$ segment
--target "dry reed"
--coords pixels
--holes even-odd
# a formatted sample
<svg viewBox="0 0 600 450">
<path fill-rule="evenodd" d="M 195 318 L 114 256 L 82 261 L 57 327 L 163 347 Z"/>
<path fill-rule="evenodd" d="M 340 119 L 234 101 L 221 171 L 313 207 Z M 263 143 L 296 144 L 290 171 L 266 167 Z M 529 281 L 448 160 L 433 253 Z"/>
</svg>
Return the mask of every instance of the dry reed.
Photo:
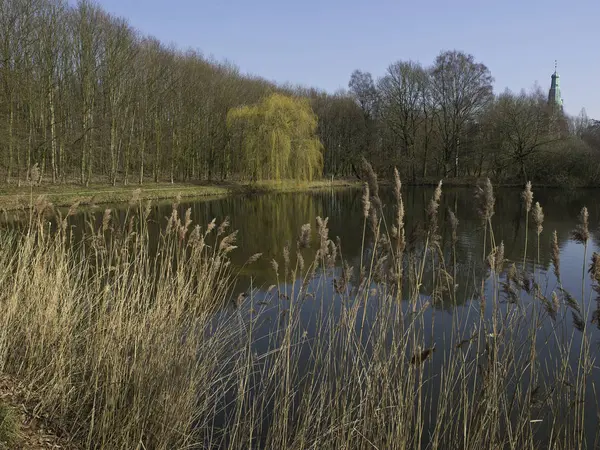
<svg viewBox="0 0 600 450">
<path fill-rule="evenodd" d="M 65 223 L 49 234 L 37 218 L 26 233 L 0 234 L 0 264 L 7 269 L 0 273 L 0 371 L 13 374 L 33 386 L 40 410 L 87 448 L 166 449 L 170 448 L 389 449 L 425 448 L 464 449 L 544 448 L 571 449 L 590 439 L 584 432 L 584 398 L 590 387 L 590 357 L 583 308 L 564 288 L 557 290 L 572 313 L 574 327 L 582 332 L 580 355 L 571 355 L 572 341 L 563 340 L 566 314 L 555 291 L 548 301 L 532 275 L 506 260 L 504 242 L 496 246 L 492 226 L 495 199 L 489 179 L 477 190 L 478 209 L 493 248 L 488 261 L 495 274 L 491 285 L 481 279 L 482 292 L 460 300 L 481 302 L 481 314 L 471 315 L 470 309 L 438 319 L 442 313 L 431 308 L 447 300 L 457 301 L 453 277 L 446 271 L 438 218 L 443 185 L 438 185 L 427 207 L 424 243 L 414 238 L 406 248 L 406 266 L 397 258 L 405 252 L 404 232 L 405 215 L 398 172 L 394 173 L 395 212 L 393 237 L 377 231 L 365 241 L 366 222 L 376 209 L 381 213 L 376 175 L 370 175 L 363 196 L 363 241 L 359 277 L 343 258 L 341 244 L 329 239 L 328 219 L 318 217 L 314 249 L 310 223 L 299 229 L 295 262 L 289 245 L 279 250 L 285 270 L 275 258 L 270 262 L 279 282 L 259 295 L 253 285 L 245 292 L 236 291 L 229 255 L 235 251 L 236 234 L 229 231 L 229 221 L 193 227 L 190 213 L 178 214 L 178 200 L 160 235 L 156 253 L 151 253 L 146 213 L 135 199 L 123 224 L 108 210 L 97 230 L 87 232 L 81 245 L 72 245 Z M 543 300 L 549 322 L 536 322 L 513 306 L 523 291 Z M 449 212 L 455 271 L 459 220 Z M 600 283 L 600 257 L 594 253 L 590 273 Z M 538 203 L 533 211 L 539 238 L 544 218 Z M 553 235 L 552 261 L 559 276 L 558 242 Z M 560 350 L 543 357 L 535 349 L 540 345 L 555 346 Z M 398 296 L 398 277 L 407 287 L 407 297 Z M 34 216 L 41 217 L 52 207 L 41 203 Z M 589 225 L 582 211 L 580 238 Z M 510 301 L 500 303 L 501 289 Z M 484 308 L 493 301 L 492 317 Z M 433 279 L 425 280 L 425 266 Z M 260 260 L 255 254 L 245 264 Z"/>
</svg>

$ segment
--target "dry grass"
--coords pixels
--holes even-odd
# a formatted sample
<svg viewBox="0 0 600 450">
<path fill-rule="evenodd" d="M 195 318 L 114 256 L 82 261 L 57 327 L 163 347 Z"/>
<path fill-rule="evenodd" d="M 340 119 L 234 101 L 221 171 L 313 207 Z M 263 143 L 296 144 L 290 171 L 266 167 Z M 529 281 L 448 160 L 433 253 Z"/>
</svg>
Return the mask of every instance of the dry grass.
<svg viewBox="0 0 600 450">
<path fill-rule="evenodd" d="M 150 210 L 135 197 L 124 221 L 115 224 L 109 211 L 97 230 L 90 226 L 83 243 L 73 243 L 64 218 L 59 218 L 57 230 L 47 228 L 48 203 L 41 199 L 32 207 L 28 231 L 0 234 L 0 308 L 0 371 L 18 377 L 35 392 L 39 410 L 84 448 L 131 449 L 211 448 L 342 449 L 469 449 L 578 448 L 594 439 L 586 425 L 599 409 L 588 401 L 595 392 L 589 324 L 592 317 L 583 298 L 576 299 L 559 286 L 551 293 L 541 291 L 539 274 L 504 258 L 504 246 L 494 240 L 492 221 L 494 202 L 492 185 L 486 181 L 478 192 L 488 248 L 482 262 L 482 278 L 470 282 L 488 286 L 440 323 L 433 306 L 456 303 L 456 251 L 445 252 L 437 216 L 443 187 L 439 184 L 427 210 L 427 223 L 419 238 L 405 239 L 401 183 L 397 177 L 394 223 L 385 222 L 375 174 L 367 167 L 370 182 L 364 191 L 364 237 L 360 268 L 352 268 L 344 259 L 342 243 L 331 240 L 326 218 L 318 218 L 315 233 L 309 223 L 301 228 L 296 246 L 287 246 L 272 267 L 280 282 L 262 294 L 254 289 L 238 295 L 235 289 L 236 274 L 227 257 L 235 248 L 235 233 L 227 232 L 227 223 L 193 227 L 187 214 L 180 218 L 177 199 L 171 216 L 157 243 L 150 240 L 145 225 Z M 533 219 L 542 234 L 540 209 Z M 454 237 L 459 221 L 451 216 Z M 578 332 L 566 322 L 572 317 Z M 540 346 L 554 351 L 542 354 Z"/>
<path fill-rule="evenodd" d="M 20 187 L 7 185 L 0 185 L 0 210 L 17 210 L 29 207 L 31 195 L 35 198 L 40 195 L 44 195 L 56 206 L 69 206 L 76 202 L 86 205 L 96 205 L 129 201 L 134 191 L 139 190 L 141 199 L 148 200 L 170 200 L 178 195 L 189 198 L 212 198 L 235 194 L 267 192 L 294 192 L 325 189 L 352 187 L 358 185 L 354 182 L 343 180 L 316 180 L 309 182 L 300 182 L 289 180 L 282 181 L 240 182 L 228 182 L 198 185 L 191 183 L 154 183 L 150 182 L 142 186 L 133 185 L 125 186 L 112 186 L 105 183 L 84 187 L 77 184 L 51 185 L 53 184 L 37 185 L 28 184 Z"/>
</svg>

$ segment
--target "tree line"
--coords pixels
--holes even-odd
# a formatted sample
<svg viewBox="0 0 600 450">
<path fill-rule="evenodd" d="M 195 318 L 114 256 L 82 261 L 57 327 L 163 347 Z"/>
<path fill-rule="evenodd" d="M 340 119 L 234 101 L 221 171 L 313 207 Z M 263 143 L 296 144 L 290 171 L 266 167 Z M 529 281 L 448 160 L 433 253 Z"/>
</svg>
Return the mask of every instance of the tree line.
<svg viewBox="0 0 600 450">
<path fill-rule="evenodd" d="M 342 177 L 358 175 L 359 160 L 365 156 L 382 175 L 397 165 L 407 180 L 488 175 L 498 179 L 526 179 L 561 182 L 577 173 L 576 183 L 593 183 L 598 177 L 600 146 L 600 125 L 583 114 L 571 119 L 551 106 L 540 87 L 516 94 L 509 91 L 494 95 L 490 70 L 471 55 L 457 51 L 443 51 L 428 68 L 414 61 L 396 61 L 377 79 L 367 72 L 357 70 L 351 75 L 348 88 L 332 94 L 313 88 L 277 84 L 241 73 L 233 64 L 208 59 L 197 51 L 169 48 L 153 37 L 142 35 L 121 18 L 112 16 L 90 1 L 83 0 L 71 7 L 63 0 L 0 0 L 0 162 L 3 180 L 10 183 L 27 182 L 32 165 L 37 164 L 45 182 L 78 182 L 85 185 L 96 181 L 127 184 L 149 181 L 178 181 L 293 178 L 310 179 L 324 175 Z"/>
<path fill-rule="evenodd" d="M 489 69 L 471 55 L 457 51 L 446 51 L 439 54 L 431 66 L 425 67 L 415 61 L 400 61 L 390 64 L 385 73 L 375 81 L 370 73 L 357 70 L 351 76 L 349 88 L 363 112 L 369 135 L 368 142 L 371 158 L 383 173 L 396 164 L 401 170 L 404 178 L 415 181 L 448 177 L 472 177 L 489 176 L 498 181 L 519 182 L 527 180 L 560 184 L 594 184 L 600 181 L 600 122 L 589 119 L 583 110 L 577 118 L 567 116 L 558 105 L 552 102 L 539 85 L 517 93 L 506 90 L 498 95 L 494 94 L 492 86 L 494 80 Z"/>
</svg>

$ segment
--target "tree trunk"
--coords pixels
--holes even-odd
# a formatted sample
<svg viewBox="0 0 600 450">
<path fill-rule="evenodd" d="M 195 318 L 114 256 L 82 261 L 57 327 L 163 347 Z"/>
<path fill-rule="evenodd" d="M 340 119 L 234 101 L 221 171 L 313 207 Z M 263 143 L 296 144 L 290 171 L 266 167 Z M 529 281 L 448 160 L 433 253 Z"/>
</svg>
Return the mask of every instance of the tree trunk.
<svg viewBox="0 0 600 450">
<path fill-rule="evenodd" d="M 155 119 L 155 157 L 153 170 L 154 182 L 157 183 L 159 178 L 159 170 L 160 148 L 161 134 L 160 129 L 160 125 L 158 117 L 158 112 L 156 112 Z"/>
<path fill-rule="evenodd" d="M 459 175 L 459 152 L 460 142 L 460 138 L 457 137 L 455 147 L 455 171 L 454 175 L 457 179 Z"/>
<path fill-rule="evenodd" d="M 142 120 L 141 125 L 141 133 L 140 154 L 140 165 L 139 180 L 139 184 L 141 185 L 143 184 L 144 172 L 144 164 L 145 142 L 145 130 L 144 123 Z"/>
<path fill-rule="evenodd" d="M 117 132 L 116 127 L 117 127 L 115 114 L 113 114 L 111 118 L 110 141 L 110 154 L 111 164 L 110 175 L 112 186 L 116 186 L 116 136 Z"/>
<path fill-rule="evenodd" d="M 130 160 L 131 148 L 133 140 L 134 134 L 135 114 L 133 114 L 131 122 L 130 135 L 126 146 L 124 158 L 124 185 L 128 185 L 129 170 Z"/>
<path fill-rule="evenodd" d="M 61 140 L 59 144 L 59 161 L 58 165 L 59 171 L 59 175 L 63 182 L 67 181 L 66 180 L 66 170 L 64 166 L 64 142 L 61 138 Z"/>
<path fill-rule="evenodd" d="M 42 151 L 40 172 L 40 176 L 37 184 L 41 184 L 43 176 L 44 176 L 46 167 L 47 151 L 47 142 L 48 144 L 47 131 L 46 120 L 45 115 L 42 108 L 42 112 L 40 115 L 40 122 L 43 127 L 43 140 L 44 144 L 42 147 Z"/>
<path fill-rule="evenodd" d="M 87 139 L 88 139 L 87 135 L 85 131 L 85 119 L 84 121 L 83 130 L 82 130 L 84 134 L 83 139 L 81 153 L 80 176 L 80 180 L 82 185 L 86 184 L 85 183 L 85 176 L 86 164 L 85 166 L 86 157 Z"/>
<path fill-rule="evenodd" d="M 29 107 L 29 116 L 28 114 L 29 121 L 28 126 L 29 124 L 29 129 L 27 149 L 27 161 L 26 180 L 28 183 L 29 179 L 29 171 L 31 167 L 32 163 L 32 158 L 33 138 L 34 128 L 33 109 Z"/>
<path fill-rule="evenodd" d="M 88 139 L 87 152 L 87 174 L 85 186 L 88 187 L 91 179 L 92 171 L 92 149 L 93 141 L 91 136 L 93 124 L 93 116 L 91 110 L 89 116 L 90 132 L 90 138 Z"/>
<path fill-rule="evenodd" d="M 176 158 L 178 148 L 177 143 L 177 138 L 175 130 L 175 128 L 173 125 L 172 134 L 172 145 L 170 171 L 170 181 L 172 185 L 174 182 L 174 172 L 175 156 Z"/>
<path fill-rule="evenodd" d="M 523 177 L 523 181 L 525 184 L 528 180 L 524 159 L 521 159 L 520 164 L 521 162 L 521 173 Z"/>
<path fill-rule="evenodd" d="M 7 182 L 10 183 L 11 179 L 13 162 L 14 142 L 13 134 L 14 118 L 14 109 L 12 99 L 9 99 L 9 109 L 8 132 L 8 145 L 9 159 L 7 171 Z"/>
<path fill-rule="evenodd" d="M 50 119 L 51 146 L 51 155 L 52 177 L 52 183 L 55 184 L 57 176 L 56 159 L 56 127 L 54 101 L 54 95 L 51 78 L 49 77 L 48 84 L 49 82 L 48 96 Z"/>
</svg>

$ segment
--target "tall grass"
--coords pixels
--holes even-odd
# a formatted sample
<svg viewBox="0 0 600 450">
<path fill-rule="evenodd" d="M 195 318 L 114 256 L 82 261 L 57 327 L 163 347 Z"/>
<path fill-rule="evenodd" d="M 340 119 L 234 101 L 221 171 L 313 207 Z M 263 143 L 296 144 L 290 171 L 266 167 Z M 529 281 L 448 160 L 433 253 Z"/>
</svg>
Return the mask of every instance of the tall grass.
<svg viewBox="0 0 600 450">
<path fill-rule="evenodd" d="M 595 444 L 587 424 L 599 409 L 588 401 L 596 388 L 591 377 L 594 366 L 585 298 L 576 299 L 560 286 L 547 293 L 527 270 L 504 258 L 504 244 L 496 244 L 492 223 L 494 196 L 489 180 L 479 189 L 480 211 L 488 251 L 482 263 L 483 279 L 469 281 L 487 285 L 460 307 L 456 297 L 456 249 L 446 252 L 438 215 L 443 186 L 439 184 L 426 211 L 426 225 L 417 236 L 405 236 L 401 182 L 396 175 L 394 224 L 387 224 L 378 192 L 377 179 L 371 171 L 363 198 L 364 227 L 360 267 L 355 271 L 344 258 L 342 243 L 330 239 L 327 218 L 317 218 L 316 234 L 309 223 L 301 228 L 296 245 L 284 248 L 281 259 L 271 264 L 279 282 L 267 290 L 236 291 L 236 270 L 227 257 L 235 248 L 235 234 L 227 231 L 228 223 L 192 227 L 189 212 L 180 218 L 177 200 L 157 243 L 151 241 L 147 227 L 150 210 L 134 197 L 124 220 L 117 223 L 108 209 L 100 225 L 89 224 L 82 241 L 74 241 L 65 216 L 48 225 L 49 206 L 42 197 L 31 210 L 31 225 L 23 232 L 3 232 L 0 236 L 0 369 L 30 384 L 41 411 L 55 427 L 66 430 L 83 448 L 148 449 L 196 448 L 359 449 L 410 449 L 414 448 L 467 449 L 579 448 Z M 450 247 L 457 246 L 458 218 L 452 213 Z M 435 308 L 454 304 L 456 313 L 439 318 Z M 542 215 L 534 217 L 540 241 Z M 600 268 L 591 272 L 594 282 L 600 284 Z M 554 272 L 560 273 L 558 255 Z M 553 351 L 535 351 L 541 346 Z"/>
</svg>

